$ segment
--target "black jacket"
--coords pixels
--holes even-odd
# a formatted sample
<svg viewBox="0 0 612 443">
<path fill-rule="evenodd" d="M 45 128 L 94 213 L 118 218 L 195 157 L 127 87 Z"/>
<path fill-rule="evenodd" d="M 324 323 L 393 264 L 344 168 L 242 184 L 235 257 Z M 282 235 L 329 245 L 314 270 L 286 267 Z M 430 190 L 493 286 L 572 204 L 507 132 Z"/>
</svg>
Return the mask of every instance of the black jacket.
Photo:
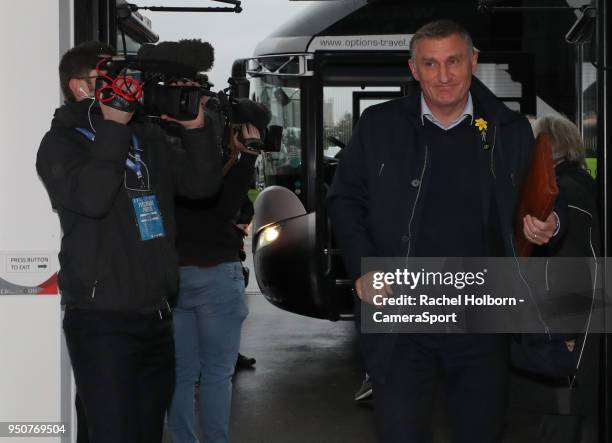
<svg viewBox="0 0 612 443">
<path fill-rule="evenodd" d="M 558 328 L 564 333 L 542 334 L 521 334 L 519 343 L 512 343 L 512 359 L 514 366 L 529 373 L 562 379 L 569 375 L 575 375 L 583 350 L 597 346 L 597 336 L 593 336 L 592 330 L 597 328 L 598 320 L 597 311 L 593 312 L 593 323 L 589 319 L 593 309 L 592 300 L 598 295 L 595 291 L 594 260 L 601 255 L 601 242 L 595 180 L 578 163 L 564 162 L 557 165 L 555 169 L 559 193 L 555 210 L 557 211 L 561 220 L 561 227 L 558 233 L 548 244 L 534 248 L 534 255 L 540 257 L 550 257 L 546 261 L 545 283 L 546 299 L 542 300 L 543 314 L 554 330 Z M 589 359 L 584 359 L 581 371 L 583 377 L 588 377 L 594 368 Z M 577 339 L 577 349 L 571 353 L 567 351 L 565 340 Z M 587 333 L 587 326 L 591 328 L 591 335 Z M 589 346 L 583 348 L 587 343 L 587 335 Z M 596 273 L 601 277 L 601 270 Z M 547 305 L 546 300 L 552 301 Z"/>
<path fill-rule="evenodd" d="M 181 197 L 176 200 L 176 214 L 178 231 L 177 236 L 177 247 L 180 264 L 210 266 L 225 262 L 239 261 L 243 240 L 243 232 L 237 227 L 239 212 L 245 201 L 248 190 L 253 180 L 254 163 L 257 157 L 253 155 L 243 154 L 239 160 L 233 165 L 224 178 L 220 190 L 213 196 L 205 199 L 193 200 Z"/>
<path fill-rule="evenodd" d="M 175 294 L 178 286 L 177 261 L 175 247 L 174 195 L 179 194 L 197 198 L 213 194 L 219 186 L 221 175 L 220 161 L 210 124 L 201 129 L 184 131 L 182 136 L 186 150 L 181 154 L 170 149 L 160 128 L 149 123 L 132 123 L 125 125 L 103 119 L 96 107 L 92 110 L 91 121 L 97 133 L 93 142 L 73 128 L 90 129 L 88 110 L 89 100 L 76 103 L 69 102 L 57 109 L 50 129 L 42 140 L 38 153 L 36 166 L 49 194 L 52 205 L 58 212 L 63 233 L 60 255 L 59 285 L 62 295 L 62 304 L 85 309 L 152 312 L 166 305 L 167 299 Z M 142 194 L 128 189 L 134 187 L 135 174 L 125 166 L 133 133 L 137 134 L 142 144 L 145 179 L 157 197 L 166 236 L 145 241 L 141 241 L 131 198 Z"/>
<path fill-rule="evenodd" d="M 424 140 L 420 112 L 420 93 L 374 106 L 365 110 L 356 126 L 349 144 L 345 149 L 328 196 L 328 213 L 350 277 L 356 280 L 362 273 L 360 261 L 362 257 L 397 257 L 410 256 L 413 252 L 411 243 L 419 234 L 421 213 L 427 202 L 427 188 L 431 178 L 428 174 L 428 148 Z M 481 188 L 483 226 L 492 227 L 499 238 L 499 247 L 496 255 L 513 256 L 515 248 L 513 221 L 518 194 L 518 188 L 527 169 L 533 143 L 532 130 L 526 118 L 506 107 L 479 81 L 473 77 L 471 92 L 475 107 L 475 118 L 483 117 L 488 123 L 487 136 L 490 148 L 481 157 L 480 170 L 491 174 L 480 174 L 483 184 Z M 368 371 L 379 380 L 383 380 L 395 337 L 384 334 L 362 334 L 361 342 Z M 355 311 L 358 324 L 360 306 L 357 302 Z"/>
<path fill-rule="evenodd" d="M 554 258 L 547 262 L 546 286 L 550 295 L 556 298 L 562 297 L 574 301 L 574 306 L 581 306 L 585 313 L 589 312 L 593 288 L 593 281 L 591 273 L 595 257 L 601 257 L 601 241 L 599 225 L 599 214 L 596 198 L 596 183 L 586 170 L 576 163 L 564 162 L 557 165 L 555 169 L 559 191 L 557 209 L 562 215 L 565 221 L 561 223 L 561 228 L 555 239 L 548 244 L 535 249 L 535 255 Z M 587 318 L 576 314 L 575 332 L 582 331 Z"/>
<path fill-rule="evenodd" d="M 556 241 L 542 248 L 543 255 L 551 257 L 585 257 L 600 256 L 601 246 L 600 242 L 599 215 L 596 198 L 597 192 L 595 181 L 586 170 L 578 164 L 570 162 L 564 162 L 556 165 L 555 170 L 559 192 L 559 199 L 558 210 L 563 212 L 562 217 L 566 219 L 566 223 L 562 223 Z"/>
</svg>

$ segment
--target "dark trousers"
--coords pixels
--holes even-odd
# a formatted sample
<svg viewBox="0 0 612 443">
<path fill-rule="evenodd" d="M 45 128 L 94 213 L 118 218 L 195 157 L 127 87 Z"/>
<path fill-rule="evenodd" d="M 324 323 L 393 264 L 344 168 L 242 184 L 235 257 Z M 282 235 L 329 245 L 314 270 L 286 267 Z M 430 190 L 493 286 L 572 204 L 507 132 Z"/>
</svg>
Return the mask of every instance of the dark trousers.
<svg viewBox="0 0 612 443">
<path fill-rule="evenodd" d="M 174 382 L 174 350 L 171 313 L 167 312 L 149 314 L 91 311 L 66 309 L 63 325 L 78 392 L 86 416 L 90 443 L 161 443 L 165 413 L 171 399 Z"/>
<path fill-rule="evenodd" d="M 88 432 L 87 420 L 83 405 L 78 392 L 77 392 L 75 396 L 75 406 L 77 421 L 77 443 L 89 443 Z"/>
<path fill-rule="evenodd" d="M 394 348 L 385 382 L 381 384 L 373 379 L 375 418 L 380 441 L 386 443 L 429 443 L 433 440 L 432 427 L 432 413 L 438 377 L 442 376 L 447 409 L 452 431 L 452 441 L 456 443 L 501 443 L 509 373 L 508 339 L 505 335 L 421 334 L 400 334 Z"/>
</svg>

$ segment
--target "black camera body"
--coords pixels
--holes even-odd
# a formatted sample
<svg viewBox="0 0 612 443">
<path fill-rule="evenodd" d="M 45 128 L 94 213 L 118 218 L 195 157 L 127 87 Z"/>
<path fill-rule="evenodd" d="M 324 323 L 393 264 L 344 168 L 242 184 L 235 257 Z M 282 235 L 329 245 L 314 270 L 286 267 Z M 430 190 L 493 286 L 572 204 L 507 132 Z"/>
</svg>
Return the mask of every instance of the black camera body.
<svg viewBox="0 0 612 443">
<path fill-rule="evenodd" d="M 201 72 L 206 72 L 212 67 L 214 60 L 214 49 L 209 43 L 196 39 L 188 39 L 177 42 L 162 42 L 156 45 L 148 44 L 141 46 L 137 54 L 125 54 L 101 59 L 97 67 L 99 76 L 96 85 L 96 98 L 112 107 L 129 112 L 136 111 L 140 114 L 156 117 L 166 114 L 178 120 L 192 120 L 198 116 L 201 93 L 200 88 L 195 86 L 174 86 L 173 83 L 193 79 Z"/>
<path fill-rule="evenodd" d="M 158 117 L 165 114 L 178 120 L 191 120 L 197 118 L 202 94 L 202 88 L 198 86 L 180 86 L 170 85 L 173 81 L 194 78 L 196 74 L 193 70 L 186 67 L 182 69 L 174 64 L 161 62 L 149 63 L 138 56 L 117 56 L 100 61 L 99 70 L 103 73 L 96 80 L 96 94 L 98 99 L 107 105 L 126 112 L 137 112 L 146 116 Z"/>
<path fill-rule="evenodd" d="M 255 138 L 244 139 L 239 131 L 238 138 L 240 142 L 250 149 L 254 151 L 279 152 L 281 148 L 282 132 L 282 127 L 275 125 L 269 125 L 271 118 L 271 114 L 268 108 L 261 104 L 245 98 L 236 98 L 233 93 L 233 86 L 225 90 L 221 91 L 216 94 L 206 94 L 212 95 L 206 104 L 206 109 L 219 114 L 222 118 L 225 127 L 234 126 L 233 131 L 238 131 L 238 125 L 249 123 L 257 127 L 261 135 L 261 139 Z M 227 146 L 227 139 L 223 144 Z M 223 132 L 228 134 L 228 130 Z"/>
<path fill-rule="evenodd" d="M 152 116 L 159 116 L 166 114 L 178 120 L 191 120 L 196 118 L 198 114 L 202 95 L 201 88 L 196 86 L 176 86 L 153 84 L 145 88 L 143 97 L 142 110 L 144 114 Z"/>
</svg>

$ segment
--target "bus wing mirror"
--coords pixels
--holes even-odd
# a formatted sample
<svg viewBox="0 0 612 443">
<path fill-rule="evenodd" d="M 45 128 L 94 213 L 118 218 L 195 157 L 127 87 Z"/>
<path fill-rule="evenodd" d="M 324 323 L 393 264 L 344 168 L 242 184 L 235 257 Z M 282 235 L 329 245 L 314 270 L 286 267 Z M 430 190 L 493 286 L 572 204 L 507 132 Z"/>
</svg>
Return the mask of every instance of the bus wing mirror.
<svg viewBox="0 0 612 443">
<path fill-rule="evenodd" d="M 299 199 L 293 192 L 286 188 L 281 186 L 269 186 L 260 193 L 255 201 L 254 206 L 255 215 L 253 221 L 252 232 L 257 233 L 264 227 L 292 218 L 307 214 L 302 202 Z"/>
</svg>

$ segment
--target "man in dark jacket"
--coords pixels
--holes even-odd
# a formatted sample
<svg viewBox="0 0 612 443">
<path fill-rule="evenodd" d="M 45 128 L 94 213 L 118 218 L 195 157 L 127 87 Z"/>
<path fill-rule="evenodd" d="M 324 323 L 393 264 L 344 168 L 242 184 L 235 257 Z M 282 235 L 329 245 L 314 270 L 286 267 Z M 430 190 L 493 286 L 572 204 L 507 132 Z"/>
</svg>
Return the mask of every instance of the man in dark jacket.
<svg viewBox="0 0 612 443">
<path fill-rule="evenodd" d="M 180 156 L 169 150 L 161 129 L 154 125 L 134 121 L 133 114 L 100 103 L 95 98 L 95 78 L 101 74 L 95 69 L 100 56 L 114 55 L 113 49 L 98 42 L 87 42 L 72 49 L 63 56 L 59 66 L 61 85 L 67 102 L 56 110 L 50 129 L 42 140 L 37 159 L 37 170 L 48 191 L 52 205 L 58 212 L 63 232 L 60 256 L 59 283 L 65 308 L 64 329 L 78 391 L 86 413 L 90 442 L 161 442 L 165 411 L 170 401 L 174 377 L 174 352 L 172 334 L 172 317 L 167 300 L 177 292 L 178 281 L 173 204 L 175 194 L 198 198 L 213 194 L 221 181 L 221 164 L 212 132 L 204 118 L 203 102 L 197 119 L 180 122 L 185 150 Z"/>
<path fill-rule="evenodd" d="M 372 273 L 361 272 L 361 257 L 473 257 L 514 255 L 513 219 L 517 200 L 517 189 L 527 168 L 533 141 L 531 129 L 525 118 L 507 108 L 483 85 L 472 77 L 478 60 L 470 36 L 462 27 L 450 21 L 438 21 L 423 26 L 412 38 L 410 67 L 414 78 L 420 83 L 421 93 L 368 108 L 362 115 L 342 158 L 328 197 L 329 215 L 350 276 L 354 279 L 357 293 L 362 302 L 372 303 Z M 501 441 L 508 368 L 508 343 L 505 335 L 361 334 L 361 346 L 367 370 L 373 381 L 375 414 L 380 440 L 386 442 L 429 442 L 432 438 L 430 427 L 437 371 L 443 369 L 454 442 L 485 443 Z M 528 215 L 524 221 L 524 232 L 532 242 L 540 244 L 548 241 L 557 227 L 556 217 L 552 215 L 543 222 Z M 356 303 L 356 315 L 359 328 L 360 303 Z"/>
</svg>

